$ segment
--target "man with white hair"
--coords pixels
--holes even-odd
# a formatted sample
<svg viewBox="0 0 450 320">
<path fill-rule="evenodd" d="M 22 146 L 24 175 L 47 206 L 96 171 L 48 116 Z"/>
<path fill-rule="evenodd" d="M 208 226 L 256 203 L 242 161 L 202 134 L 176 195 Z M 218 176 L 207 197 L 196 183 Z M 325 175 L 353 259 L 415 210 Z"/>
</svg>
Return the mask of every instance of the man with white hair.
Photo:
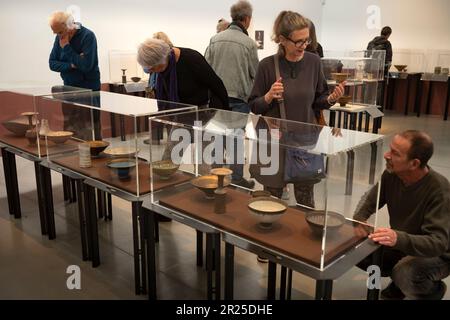
<svg viewBox="0 0 450 320">
<path fill-rule="evenodd" d="M 49 19 L 49 24 L 54 34 L 56 35 L 53 47 L 49 59 L 49 65 L 51 70 L 60 73 L 61 77 L 66 85 L 96 90 L 100 90 L 100 74 L 98 65 L 97 42 L 94 33 L 80 24 L 74 22 L 74 18 L 71 14 L 59 11 L 52 14 Z"/>
<path fill-rule="evenodd" d="M 238 112 L 249 113 L 250 111 L 247 101 L 251 91 L 257 68 L 259 62 L 257 52 L 257 47 L 255 41 L 248 36 L 247 28 L 249 28 L 252 17 L 252 5 L 247 1 L 241 0 L 230 7 L 230 14 L 233 21 L 228 28 L 212 37 L 205 54 L 205 58 L 217 74 L 223 81 L 228 93 L 228 98 L 232 111 Z M 254 181 L 249 181 L 243 178 L 243 165 L 235 163 L 232 167 L 233 173 L 232 177 L 233 183 L 250 189 L 254 187 Z M 236 148 L 233 154 L 237 154 Z"/>
</svg>

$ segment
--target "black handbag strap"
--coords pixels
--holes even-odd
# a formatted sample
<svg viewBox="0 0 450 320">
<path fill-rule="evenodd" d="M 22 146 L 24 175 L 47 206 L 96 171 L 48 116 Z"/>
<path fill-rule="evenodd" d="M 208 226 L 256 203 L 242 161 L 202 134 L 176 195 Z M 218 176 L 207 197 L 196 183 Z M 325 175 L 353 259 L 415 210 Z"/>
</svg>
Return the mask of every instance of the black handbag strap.
<svg viewBox="0 0 450 320">
<path fill-rule="evenodd" d="M 279 56 L 280 55 L 276 54 L 274 56 L 275 71 L 276 77 L 276 82 L 280 77 L 279 60 Z M 283 99 L 278 99 L 278 102 L 280 111 L 280 115 L 282 119 L 286 119 L 286 112 L 285 108 L 284 101 Z"/>
</svg>

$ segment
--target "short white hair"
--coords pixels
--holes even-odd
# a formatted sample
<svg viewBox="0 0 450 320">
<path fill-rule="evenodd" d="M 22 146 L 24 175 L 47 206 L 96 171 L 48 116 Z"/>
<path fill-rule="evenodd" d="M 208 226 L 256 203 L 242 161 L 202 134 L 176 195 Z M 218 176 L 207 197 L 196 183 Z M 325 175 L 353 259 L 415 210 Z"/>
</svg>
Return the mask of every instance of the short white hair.
<svg viewBox="0 0 450 320">
<path fill-rule="evenodd" d="M 60 11 L 56 11 L 51 14 L 48 20 L 49 20 L 49 25 L 51 26 L 56 24 L 63 25 L 69 30 L 72 30 L 77 28 L 77 26 L 74 20 L 74 18 L 71 13 Z"/>
<path fill-rule="evenodd" d="M 171 48 L 167 43 L 162 40 L 150 38 L 147 39 L 139 45 L 138 50 L 137 60 L 139 64 L 143 67 L 152 67 L 163 64 L 167 63 L 167 58 L 170 52 Z"/>
</svg>

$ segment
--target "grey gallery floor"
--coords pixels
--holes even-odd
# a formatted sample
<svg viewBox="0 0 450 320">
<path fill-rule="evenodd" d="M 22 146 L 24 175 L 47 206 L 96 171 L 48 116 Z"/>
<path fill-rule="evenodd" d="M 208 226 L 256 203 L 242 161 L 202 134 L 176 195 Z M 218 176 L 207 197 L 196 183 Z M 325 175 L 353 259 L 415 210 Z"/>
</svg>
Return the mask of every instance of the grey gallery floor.
<svg viewBox="0 0 450 320">
<path fill-rule="evenodd" d="M 108 222 L 98 220 L 99 230 L 101 265 L 97 268 L 92 268 L 90 262 L 83 262 L 81 258 L 81 247 L 76 204 L 66 205 L 62 198 L 62 185 L 60 175 L 53 175 L 57 238 L 51 241 L 40 233 L 40 228 L 34 177 L 34 168 L 32 162 L 16 157 L 22 212 L 22 219 L 16 220 L 9 215 L 3 171 L 0 169 L 0 299 L 146 299 L 146 296 L 135 296 L 134 291 L 134 282 L 131 228 L 131 208 L 128 203 L 117 198 L 113 198 L 113 220 Z M 195 231 L 176 222 L 160 223 L 160 241 L 157 247 L 157 267 L 158 295 L 160 299 L 206 299 L 206 271 L 196 266 L 195 245 Z M 418 129 L 427 131 L 433 138 L 435 143 L 435 154 L 431 162 L 432 167 L 450 179 L 450 121 L 444 122 L 441 117 L 427 116 L 418 117 L 387 113 L 380 133 L 386 136 L 384 146 L 386 150 L 393 133 L 406 129 Z M 267 279 L 267 264 L 257 262 L 255 255 L 236 249 L 235 255 L 235 299 L 265 299 Z M 333 299 L 365 299 L 367 274 L 355 267 L 333 283 Z M 294 272 L 292 299 L 314 299 L 315 280 Z M 81 269 L 81 290 L 68 290 L 66 286 L 67 275 L 66 270 L 69 265 L 78 265 Z M 381 217 L 386 224 L 386 211 L 381 212 Z M 450 300 L 450 291 L 443 297 Z M 445 280 L 450 288 L 450 277 Z M 383 279 L 383 285 L 387 285 L 388 279 Z"/>
</svg>

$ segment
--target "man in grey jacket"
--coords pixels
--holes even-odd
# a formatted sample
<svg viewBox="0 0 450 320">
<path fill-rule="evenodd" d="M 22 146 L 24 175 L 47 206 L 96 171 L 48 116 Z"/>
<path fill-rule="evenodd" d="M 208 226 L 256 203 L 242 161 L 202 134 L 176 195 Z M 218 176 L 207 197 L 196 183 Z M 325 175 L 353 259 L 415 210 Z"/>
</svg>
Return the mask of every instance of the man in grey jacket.
<svg viewBox="0 0 450 320">
<path fill-rule="evenodd" d="M 231 7 L 230 12 L 232 22 L 226 30 L 219 33 L 211 38 L 210 43 L 205 53 L 205 57 L 216 73 L 223 81 L 228 93 L 230 106 L 233 111 L 238 112 L 249 113 L 250 110 L 247 101 L 251 91 L 257 68 L 258 62 L 257 47 L 255 41 L 248 36 L 247 29 L 249 28 L 252 16 L 252 6 L 248 1 L 240 0 Z M 232 182 L 250 189 L 254 187 L 254 181 L 248 181 L 243 178 L 243 164 L 235 164 L 231 166 L 233 171 Z M 234 155 L 236 155 L 236 142 Z"/>
<path fill-rule="evenodd" d="M 432 169 L 427 164 L 433 153 L 433 144 L 431 138 L 423 132 L 413 130 L 409 130 L 394 136 L 390 146 L 390 151 L 385 153 L 386 169 L 381 178 L 381 187 L 379 199 L 379 208 L 387 205 L 389 216 L 390 228 L 378 228 L 368 237 L 383 246 L 383 256 L 381 268 L 382 276 L 390 276 L 392 280 L 391 284 L 380 293 L 383 299 L 402 299 L 406 297 L 412 299 L 442 299 L 446 291 L 446 284 L 441 280 L 449 276 L 450 269 L 450 185 L 447 179 Z M 354 219 L 360 221 L 366 221 L 376 209 L 377 199 L 377 185 L 365 195 L 358 206 Z M 371 261 L 366 258 L 357 265 L 361 268 L 366 270 Z"/>
</svg>

